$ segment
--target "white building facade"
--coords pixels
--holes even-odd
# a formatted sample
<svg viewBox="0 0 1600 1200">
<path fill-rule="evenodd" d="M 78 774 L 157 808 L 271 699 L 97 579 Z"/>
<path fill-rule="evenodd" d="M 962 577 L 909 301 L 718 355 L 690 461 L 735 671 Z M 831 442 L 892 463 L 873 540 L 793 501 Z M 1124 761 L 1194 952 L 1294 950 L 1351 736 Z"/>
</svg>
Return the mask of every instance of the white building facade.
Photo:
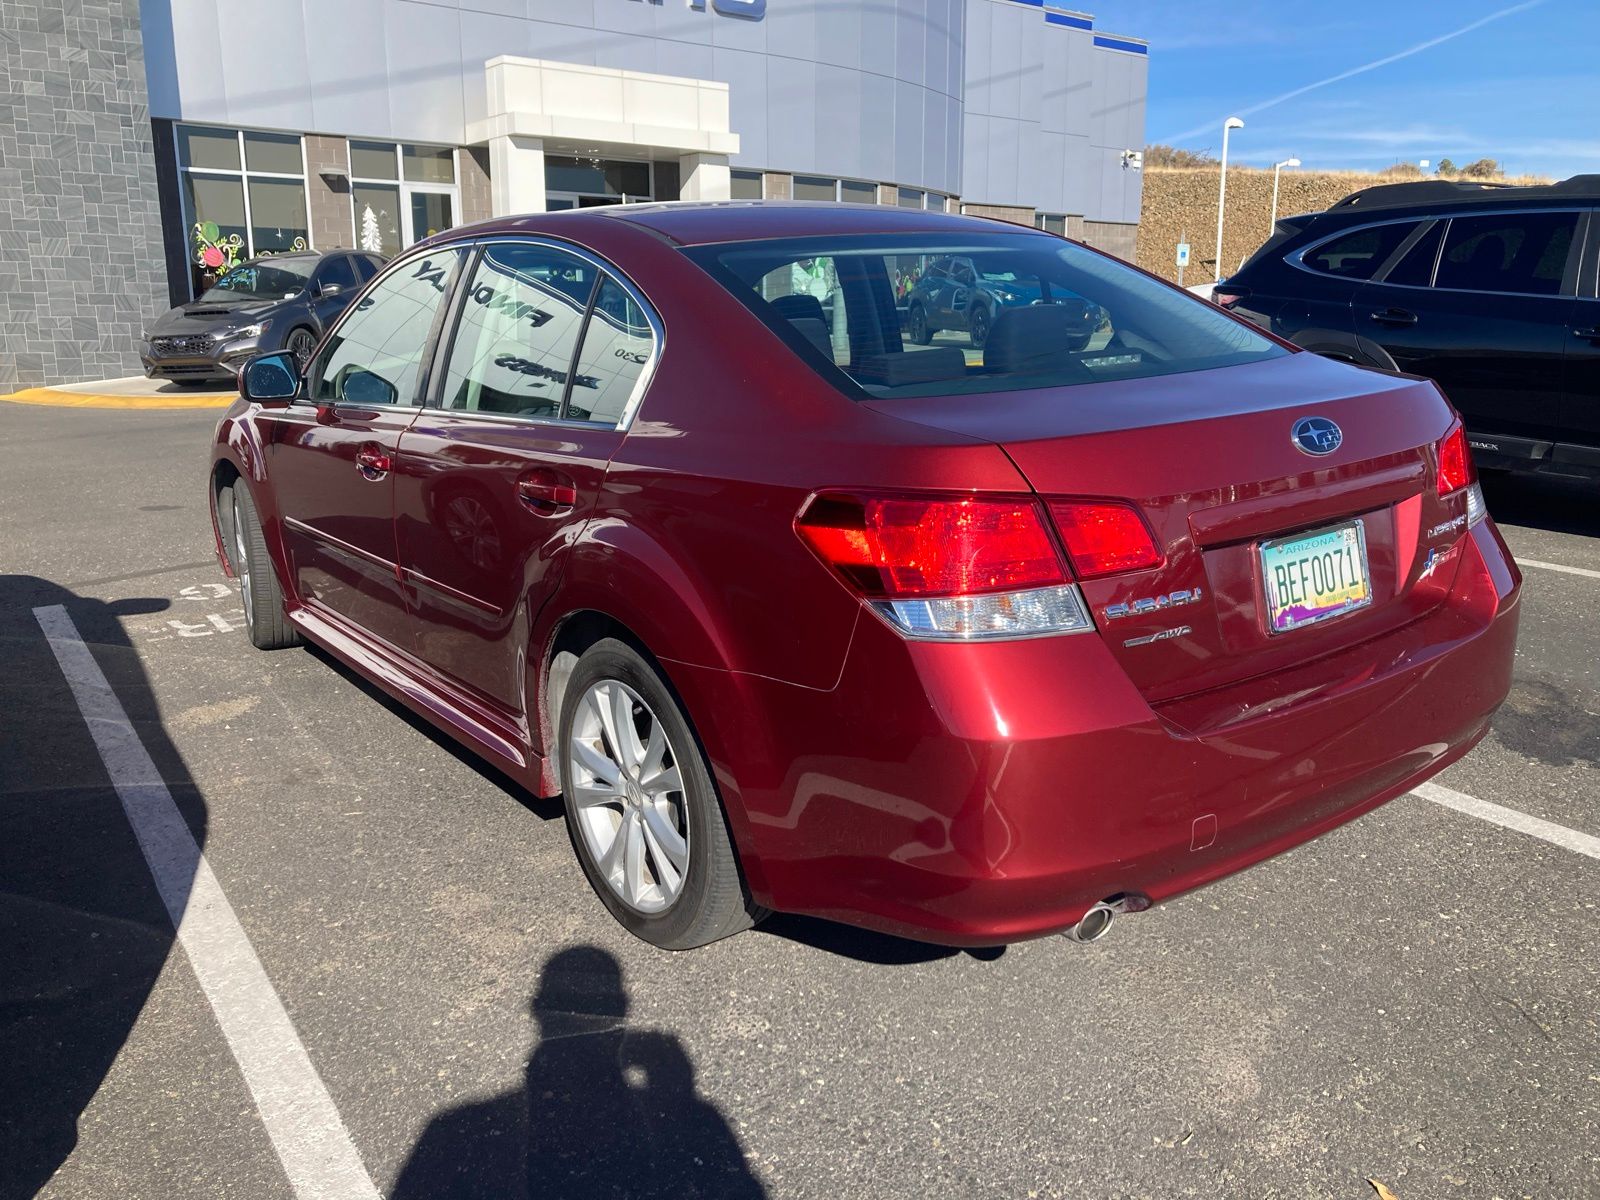
<svg viewBox="0 0 1600 1200">
<path fill-rule="evenodd" d="M 934 207 L 1041 225 L 1131 257 L 1138 219 L 1148 55 L 1142 40 L 1098 31 L 1091 16 L 1036 0 L 353 0 L 143 0 L 141 21 L 168 276 L 173 299 L 186 298 L 216 262 L 294 247 L 364 246 L 390 254 L 440 228 L 507 213 L 662 199 L 791 198 Z"/>
</svg>

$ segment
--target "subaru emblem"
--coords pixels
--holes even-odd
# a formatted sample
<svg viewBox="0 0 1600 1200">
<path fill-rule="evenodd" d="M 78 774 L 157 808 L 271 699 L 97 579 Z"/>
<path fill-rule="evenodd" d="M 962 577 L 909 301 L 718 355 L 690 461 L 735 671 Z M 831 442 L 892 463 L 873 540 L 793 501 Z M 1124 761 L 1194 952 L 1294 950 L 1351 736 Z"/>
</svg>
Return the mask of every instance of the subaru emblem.
<svg viewBox="0 0 1600 1200">
<path fill-rule="evenodd" d="M 1330 454 L 1340 447 L 1344 436 L 1340 428 L 1333 420 L 1323 417 L 1312 416 L 1299 419 L 1293 426 L 1292 439 L 1297 448 L 1310 455 L 1319 456 Z"/>
</svg>

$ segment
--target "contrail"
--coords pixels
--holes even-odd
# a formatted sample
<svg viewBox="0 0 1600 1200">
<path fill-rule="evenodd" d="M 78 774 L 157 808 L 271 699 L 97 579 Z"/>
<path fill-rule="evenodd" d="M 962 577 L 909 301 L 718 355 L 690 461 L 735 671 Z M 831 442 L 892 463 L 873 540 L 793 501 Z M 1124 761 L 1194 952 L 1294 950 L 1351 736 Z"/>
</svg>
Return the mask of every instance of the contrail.
<svg viewBox="0 0 1600 1200">
<path fill-rule="evenodd" d="M 1525 0 L 1520 3 L 1499 10 L 1452 31 L 1417 44 L 1398 52 L 1289 91 L 1240 110 L 1231 115 L 1248 116 L 1318 89 L 1379 68 L 1414 55 L 1471 32 L 1500 19 L 1525 11 L 1542 4 L 1545 0 Z M 1175 144 L 1214 130 L 1224 118 L 1219 117 L 1215 120 L 1165 139 L 1166 143 Z"/>
</svg>

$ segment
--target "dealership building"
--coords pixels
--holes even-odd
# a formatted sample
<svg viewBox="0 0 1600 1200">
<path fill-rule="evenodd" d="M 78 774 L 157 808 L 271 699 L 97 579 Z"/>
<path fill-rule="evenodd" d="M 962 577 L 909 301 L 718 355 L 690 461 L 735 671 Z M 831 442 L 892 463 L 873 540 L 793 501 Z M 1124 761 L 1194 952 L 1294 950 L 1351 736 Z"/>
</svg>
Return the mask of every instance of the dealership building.
<svg viewBox="0 0 1600 1200">
<path fill-rule="evenodd" d="M 495 215 L 643 201 L 789 199 L 885 204 L 984 215 L 1050 229 L 1131 258 L 1138 226 L 1148 56 L 1145 42 L 1047 0 L 142 0 L 5 0 L 0 15 L 0 169 L 0 389 L 138 372 L 134 344 L 146 323 L 240 258 L 297 248 L 359 247 L 392 254 L 433 231 Z"/>
</svg>

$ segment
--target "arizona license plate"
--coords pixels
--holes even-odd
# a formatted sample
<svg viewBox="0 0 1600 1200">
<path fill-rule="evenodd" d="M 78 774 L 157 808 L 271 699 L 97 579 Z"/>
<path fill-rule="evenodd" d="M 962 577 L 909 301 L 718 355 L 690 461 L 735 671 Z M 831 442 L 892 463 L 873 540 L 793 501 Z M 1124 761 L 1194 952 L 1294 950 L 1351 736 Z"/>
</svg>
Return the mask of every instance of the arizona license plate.
<svg viewBox="0 0 1600 1200">
<path fill-rule="evenodd" d="M 1281 633 L 1355 610 L 1372 603 L 1363 523 L 1355 520 L 1331 528 L 1292 538 L 1264 542 L 1259 545 L 1264 589 L 1267 602 L 1269 633 Z"/>
</svg>

